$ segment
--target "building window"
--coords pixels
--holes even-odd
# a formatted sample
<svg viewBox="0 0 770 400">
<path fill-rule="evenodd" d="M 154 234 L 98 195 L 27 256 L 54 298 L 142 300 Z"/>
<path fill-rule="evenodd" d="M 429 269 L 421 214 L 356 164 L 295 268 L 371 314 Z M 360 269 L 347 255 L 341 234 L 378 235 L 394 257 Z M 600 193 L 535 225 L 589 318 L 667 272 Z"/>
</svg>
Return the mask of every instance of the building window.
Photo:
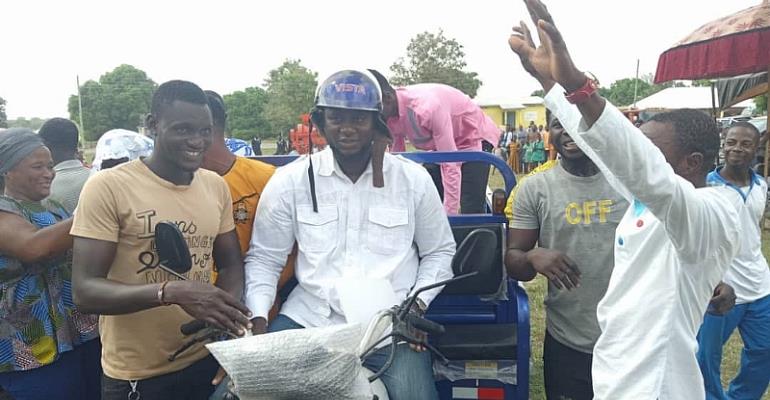
<svg viewBox="0 0 770 400">
<path fill-rule="evenodd" d="M 516 125 L 516 115 L 515 111 L 505 111 L 504 118 L 504 122 L 506 126 L 515 127 Z"/>
</svg>

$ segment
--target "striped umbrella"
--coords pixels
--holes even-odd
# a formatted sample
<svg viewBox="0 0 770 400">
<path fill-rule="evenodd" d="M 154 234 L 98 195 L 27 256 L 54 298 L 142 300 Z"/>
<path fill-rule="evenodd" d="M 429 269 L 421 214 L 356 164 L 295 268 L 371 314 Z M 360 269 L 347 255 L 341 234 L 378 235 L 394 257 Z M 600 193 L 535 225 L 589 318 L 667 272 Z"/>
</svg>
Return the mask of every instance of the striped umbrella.
<svg viewBox="0 0 770 400">
<path fill-rule="evenodd" d="M 760 4 L 708 23 L 699 28 L 662 54 L 659 59 L 655 79 L 656 83 L 679 79 L 693 80 L 700 79 L 725 78 L 740 75 L 768 71 L 770 67 L 770 1 L 765 0 Z"/>
</svg>

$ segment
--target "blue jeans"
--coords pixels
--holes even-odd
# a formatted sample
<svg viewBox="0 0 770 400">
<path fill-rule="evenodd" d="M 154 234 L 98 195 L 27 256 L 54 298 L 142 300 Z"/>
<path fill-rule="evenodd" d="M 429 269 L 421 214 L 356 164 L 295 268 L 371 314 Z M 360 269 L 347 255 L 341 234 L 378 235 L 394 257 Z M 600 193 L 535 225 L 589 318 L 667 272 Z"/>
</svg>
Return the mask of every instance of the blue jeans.
<svg viewBox="0 0 770 400">
<path fill-rule="evenodd" d="M 723 317 L 707 313 L 698 335 L 698 361 L 704 378 L 707 400 L 727 400 L 760 399 L 770 383 L 770 295 L 750 303 L 738 304 Z M 722 348 L 737 326 L 745 346 L 742 351 L 740 371 L 730 384 L 726 394 L 723 389 L 720 378 L 720 370 L 722 355 Z"/>
<path fill-rule="evenodd" d="M 60 354 L 59 358 L 51 364 L 26 371 L 6 372 L 0 374 L 0 386 L 16 400 L 45 400 L 49 399 L 72 400 L 100 400 L 101 377 L 102 373 L 100 360 L 101 354 L 101 345 L 98 337 L 78 346 L 72 350 Z"/>
<path fill-rule="evenodd" d="M 425 352 L 420 353 L 413 351 L 407 344 L 397 345 L 393 364 L 380 378 L 387 390 L 391 400 L 406 400 L 410 399 L 431 400 L 438 400 L 438 395 L 435 386 L 432 365 L 431 353 Z M 280 314 L 268 325 L 268 332 L 275 332 L 293 329 L 304 329 L 304 327 L 284 315 Z M 371 355 L 363 364 L 368 370 L 377 371 L 386 363 L 391 347 L 386 347 Z M 224 392 L 223 388 L 227 382 L 222 382 L 211 399 L 221 399 Z"/>
</svg>

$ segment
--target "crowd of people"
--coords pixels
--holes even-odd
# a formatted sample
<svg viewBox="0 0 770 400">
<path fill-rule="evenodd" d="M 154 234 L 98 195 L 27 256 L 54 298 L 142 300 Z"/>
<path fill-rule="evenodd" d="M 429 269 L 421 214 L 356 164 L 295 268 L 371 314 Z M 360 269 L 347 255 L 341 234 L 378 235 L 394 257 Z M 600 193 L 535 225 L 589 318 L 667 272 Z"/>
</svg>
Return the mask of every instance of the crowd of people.
<svg viewBox="0 0 770 400">
<path fill-rule="evenodd" d="M 536 45 L 526 24 L 515 27 L 508 43 L 527 72 L 542 85 L 549 114 L 547 126 L 500 130 L 466 95 L 447 85 L 425 84 L 395 88 L 377 70 L 336 72 L 319 84 L 310 118 L 329 146 L 281 168 L 235 154 L 226 139 L 227 113 L 221 95 L 186 81 L 172 80 L 156 88 L 145 124 L 150 137 L 116 129 L 101 136 L 91 169 L 78 158 L 78 126 L 63 118 L 50 119 L 38 132 L 17 128 L 0 133 L 0 347 L 0 387 L 16 399 L 222 399 L 227 395 L 227 378 L 201 343 L 168 360 L 186 341 L 179 327 L 195 318 L 239 335 L 328 326 L 347 322 L 335 284 L 346 278 L 386 278 L 401 300 L 420 287 L 449 278 L 456 244 L 446 215 L 483 212 L 489 166 L 472 162 L 421 166 L 389 152 L 405 151 L 407 140 L 418 149 L 433 151 L 478 151 L 492 143 L 522 178 L 507 201 L 508 229 L 505 268 L 510 277 L 527 282 L 540 274 L 548 280 L 543 362 L 546 394 L 548 399 L 760 399 L 770 380 L 770 270 L 761 250 L 761 221 L 767 199 L 767 182 L 751 170 L 761 135 L 752 124 L 736 123 L 724 132 L 724 164 L 714 170 L 720 149 L 720 133 L 710 116 L 690 109 L 657 114 L 637 127 L 597 93 L 595 82 L 575 66 L 562 36 L 541 0 L 525 1 L 542 43 Z M 391 399 L 437 399 L 430 355 L 423 346 L 398 344 L 396 358 L 381 378 Z M 185 236 L 194 264 L 182 281 L 160 268 L 154 235 L 157 222 L 172 221 Z M 725 392 L 719 379 L 723 345 L 737 327 L 743 340 L 740 371 Z M 421 292 L 412 312 L 422 316 L 441 289 Z M 374 371 L 387 364 L 389 348 L 382 348 L 363 364 Z M 261 142 L 255 139 L 249 149 L 261 152 Z"/>
<path fill-rule="evenodd" d="M 535 125 L 534 121 L 530 121 L 529 127 L 525 130 L 521 124 L 516 131 L 512 126 L 507 126 L 504 132 L 501 134 L 495 151 L 498 156 L 504 159 L 516 174 L 527 174 L 548 161 L 553 161 L 556 157 L 556 152 L 555 148 L 551 143 L 550 134 L 550 126 Z"/>
<path fill-rule="evenodd" d="M 89 169 L 78 157 L 78 130 L 72 121 L 52 118 L 37 134 L 27 129 L 11 129 L 0 134 L 0 168 L 5 182 L 0 210 L 0 258 L 3 271 L 3 291 L 0 386 L 15 399 L 109 399 L 116 398 L 171 399 L 221 398 L 227 390 L 217 373 L 217 364 L 201 344 L 168 362 L 168 356 L 185 343 L 178 327 L 194 318 L 241 334 L 247 328 L 256 333 L 340 323 L 346 319 L 329 285 L 350 273 L 349 266 L 366 262 L 372 270 L 358 270 L 360 276 L 389 276 L 396 293 L 403 298 L 413 289 L 450 277 L 455 244 L 434 179 L 418 165 L 385 152 L 401 130 L 390 129 L 384 119 L 387 95 L 375 76 L 367 71 L 341 71 L 320 85 L 312 119 L 330 146 L 310 157 L 316 167 L 308 171 L 305 158 L 278 171 L 273 166 L 235 154 L 225 140 L 226 113 L 221 96 L 185 81 L 168 81 L 157 88 L 145 124 L 152 139 L 119 129 L 105 134 L 97 145 L 94 163 Z M 397 347 L 398 357 L 382 379 L 393 398 L 436 398 L 430 355 L 423 348 Z M 156 222 L 173 221 L 185 235 L 194 263 L 186 281 L 178 280 L 159 268 L 153 233 Z M 413 312 L 423 313 L 438 291 L 421 293 Z M 457 137 L 450 128 L 415 132 L 426 137 Z M 478 132 L 467 129 L 462 145 L 481 148 Z M 385 350 L 371 356 L 369 368 L 378 369 L 389 359 Z M 293 275 L 298 282 L 289 295 L 277 295 Z M 483 206 L 483 192 L 464 196 Z M 401 112 L 424 106 L 415 98 Z M 456 116 L 446 110 L 449 122 Z M 398 123 L 397 114 L 387 122 Z"/>
</svg>

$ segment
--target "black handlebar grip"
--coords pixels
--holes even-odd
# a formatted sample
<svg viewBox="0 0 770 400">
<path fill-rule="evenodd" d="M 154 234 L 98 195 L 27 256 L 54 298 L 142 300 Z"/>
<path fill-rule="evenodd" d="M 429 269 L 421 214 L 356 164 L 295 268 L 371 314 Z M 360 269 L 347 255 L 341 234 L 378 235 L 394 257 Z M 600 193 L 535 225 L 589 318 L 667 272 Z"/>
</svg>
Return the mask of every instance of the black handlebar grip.
<svg viewBox="0 0 770 400">
<path fill-rule="evenodd" d="M 432 335 L 436 335 L 443 334 L 445 330 L 444 326 L 419 316 L 412 314 L 407 314 L 406 318 L 406 322 L 411 325 L 415 328 L 423 331 L 427 333 Z"/>
<path fill-rule="evenodd" d="M 186 336 L 194 334 L 206 327 L 206 322 L 199 320 L 193 320 L 193 321 L 183 324 L 180 328 L 181 333 Z"/>
</svg>

